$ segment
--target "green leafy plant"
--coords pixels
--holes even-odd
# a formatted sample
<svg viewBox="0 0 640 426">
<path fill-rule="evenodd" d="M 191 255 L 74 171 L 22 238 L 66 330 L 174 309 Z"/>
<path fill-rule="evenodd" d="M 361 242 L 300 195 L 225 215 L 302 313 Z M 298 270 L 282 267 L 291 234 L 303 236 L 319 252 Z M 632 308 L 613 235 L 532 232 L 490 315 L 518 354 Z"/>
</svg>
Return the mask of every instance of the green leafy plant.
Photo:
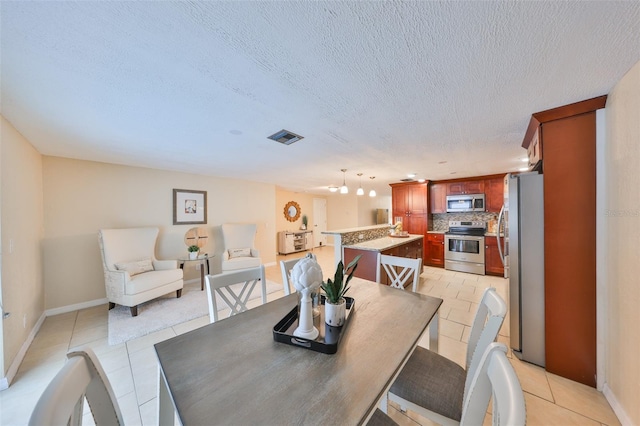
<svg viewBox="0 0 640 426">
<path fill-rule="evenodd" d="M 197 252 L 199 251 L 199 247 L 196 245 L 192 245 L 188 247 L 188 252 Z"/>
<path fill-rule="evenodd" d="M 345 269 L 342 261 L 339 262 L 336 269 L 333 282 L 329 277 L 321 286 L 325 293 L 326 298 L 329 303 L 338 304 L 340 300 L 346 293 L 349 289 L 348 285 L 357 267 L 357 265 L 361 255 L 358 255 L 348 264 L 346 269 Z M 345 278 L 345 273 L 346 275 L 346 281 Z"/>
<path fill-rule="evenodd" d="M 302 215 L 302 224 L 306 227 L 308 224 L 308 219 L 306 215 Z"/>
</svg>

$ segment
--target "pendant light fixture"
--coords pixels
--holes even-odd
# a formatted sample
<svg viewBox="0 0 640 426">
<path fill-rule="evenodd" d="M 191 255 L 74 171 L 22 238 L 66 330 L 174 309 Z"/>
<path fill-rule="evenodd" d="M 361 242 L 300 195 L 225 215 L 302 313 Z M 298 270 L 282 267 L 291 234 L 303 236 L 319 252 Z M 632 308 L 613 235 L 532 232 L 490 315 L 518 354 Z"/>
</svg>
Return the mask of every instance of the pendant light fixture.
<svg viewBox="0 0 640 426">
<path fill-rule="evenodd" d="M 346 174 L 347 169 L 341 169 L 341 170 L 343 173 L 343 185 L 340 189 L 340 193 L 343 194 L 348 194 L 348 188 L 346 185 L 346 177 L 345 172 Z"/>
<path fill-rule="evenodd" d="M 360 180 L 360 185 L 356 193 L 358 196 L 363 195 L 364 195 L 364 189 L 362 188 L 361 177 L 364 174 L 362 173 L 358 173 L 357 175 L 359 176 Z"/>
<path fill-rule="evenodd" d="M 369 193 L 370 198 L 371 197 L 375 197 L 377 195 L 375 189 L 372 188 Z M 372 183 L 374 178 L 375 180 L 375 176 L 373 176 L 369 178 L 372 180 Z"/>
</svg>

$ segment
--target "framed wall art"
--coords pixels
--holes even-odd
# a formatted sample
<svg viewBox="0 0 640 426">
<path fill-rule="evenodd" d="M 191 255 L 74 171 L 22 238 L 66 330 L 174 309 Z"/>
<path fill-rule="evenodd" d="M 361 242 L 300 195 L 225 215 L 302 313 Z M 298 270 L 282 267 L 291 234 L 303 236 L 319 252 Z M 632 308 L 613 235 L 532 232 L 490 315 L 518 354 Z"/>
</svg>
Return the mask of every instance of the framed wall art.
<svg viewBox="0 0 640 426">
<path fill-rule="evenodd" d="M 190 224 L 207 224 L 207 192 L 203 191 L 179 189 L 173 189 L 173 225 Z"/>
</svg>

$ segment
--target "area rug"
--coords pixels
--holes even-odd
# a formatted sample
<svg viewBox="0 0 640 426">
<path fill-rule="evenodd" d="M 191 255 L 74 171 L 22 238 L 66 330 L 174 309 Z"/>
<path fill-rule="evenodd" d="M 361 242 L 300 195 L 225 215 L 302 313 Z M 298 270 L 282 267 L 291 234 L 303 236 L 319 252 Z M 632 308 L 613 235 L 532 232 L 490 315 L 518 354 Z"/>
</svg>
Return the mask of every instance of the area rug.
<svg viewBox="0 0 640 426">
<path fill-rule="evenodd" d="M 138 316 L 132 318 L 129 307 L 117 306 L 109 311 L 108 326 L 108 345 L 115 345 L 197 318 L 209 315 L 206 289 L 201 292 L 199 283 L 185 284 L 180 298 L 175 298 L 177 293 L 173 292 L 162 297 L 138 305 Z M 282 289 L 283 285 L 267 280 L 266 286 L 268 295 Z M 226 304 L 217 296 L 218 311 L 228 308 Z M 261 297 L 259 286 L 251 294 L 250 300 Z"/>
</svg>

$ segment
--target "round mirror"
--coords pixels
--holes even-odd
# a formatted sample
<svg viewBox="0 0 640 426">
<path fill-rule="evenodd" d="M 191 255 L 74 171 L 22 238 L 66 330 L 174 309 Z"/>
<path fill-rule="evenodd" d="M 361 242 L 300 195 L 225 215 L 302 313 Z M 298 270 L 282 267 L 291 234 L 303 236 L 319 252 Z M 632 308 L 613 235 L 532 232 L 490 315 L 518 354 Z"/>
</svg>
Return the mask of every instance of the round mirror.
<svg viewBox="0 0 640 426">
<path fill-rule="evenodd" d="M 299 204 L 294 201 L 289 201 L 285 206 L 284 211 L 284 215 L 287 220 L 291 222 L 297 221 L 300 216 L 301 210 Z"/>
</svg>

